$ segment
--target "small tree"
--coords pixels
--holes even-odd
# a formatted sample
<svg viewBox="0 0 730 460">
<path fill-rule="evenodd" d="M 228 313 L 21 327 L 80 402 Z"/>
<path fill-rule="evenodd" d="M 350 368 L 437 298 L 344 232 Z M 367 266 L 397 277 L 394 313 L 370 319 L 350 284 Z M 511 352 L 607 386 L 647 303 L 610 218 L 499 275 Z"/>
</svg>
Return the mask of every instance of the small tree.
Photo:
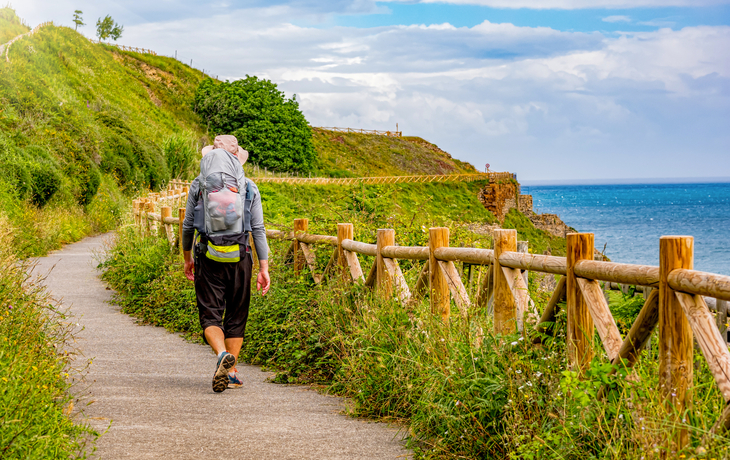
<svg viewBox="0 0 730 460">
<path fill-rule="evenodd" d="M 120 38 L 123 32 L 123 27 L 114 21 L 111 16 L 107 15 L 104 19 L 99 18 L 96 23 L 97 29 L 97 36 L 100 40 L 104 40 L 110 38 L 115 41 Z"/>
<path fill-rule="evenodd" d="M 75 30 L 77 30 L 79 26 L 83 26 L 86 24 L 83 22 L 83 18 L 82 16 L 83 12 L 80 10 L 76 10 L 75 9 L 73 22 L 75 23 Z"/>
</svg>

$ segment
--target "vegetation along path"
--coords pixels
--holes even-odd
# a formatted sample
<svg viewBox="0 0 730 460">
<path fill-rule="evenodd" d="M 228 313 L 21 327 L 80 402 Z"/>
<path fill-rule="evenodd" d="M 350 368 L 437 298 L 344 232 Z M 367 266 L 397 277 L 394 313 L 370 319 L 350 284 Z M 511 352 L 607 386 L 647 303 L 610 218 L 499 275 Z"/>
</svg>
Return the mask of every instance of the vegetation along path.
<svg viewBox="0 0 730 460">
<path fill-rule="evenodd" d="M 342 399 L 322 395 L 306 387 L 278 385 L 266 382 L 270 375 L 253 366 L 239 365 L 245 383 L 244 388 L 214 394 L 210 386 L 215 360 L 207 347 L 187 342 L 161 328 L 139 325 L 110 302 L 112 294 L 99 279 L 94 254 L 102 251 L 108 235 L 85 239 L 39 260 L 38 273 L 49 273 L 45 283 L 54 296 L 63 300 L 84 328 L 77 337 L 83 355 L 79 360 L 92 359 L 88 375 L 91 404 L 84 409 L 96 429 L 104 433 L 97 443 L 97 456 L 106 459 L 132 458 L 221 459 L 237 458 L 256 459 L 392 459 L 410 457 L 402 442 L 403 433 L 384 424 L 370 423 L 341 415 L 344 406 Z"/>
</svg>

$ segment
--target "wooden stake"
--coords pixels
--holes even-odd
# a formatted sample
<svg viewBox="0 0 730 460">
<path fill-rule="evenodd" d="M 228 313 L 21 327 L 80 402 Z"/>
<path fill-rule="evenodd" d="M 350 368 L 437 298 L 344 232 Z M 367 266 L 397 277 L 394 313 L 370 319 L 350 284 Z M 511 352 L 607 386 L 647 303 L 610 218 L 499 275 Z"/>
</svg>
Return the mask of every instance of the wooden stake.
<svg viewBox="0 0 730 460">
<path fill-rule="evenodd" d="M 161 233 L 163 233 L 169 244 L 174 245 L 174 239 L 171 224 L 166 224 L 164 221 L 165 218 L 172 218 L 172 208 L 169 206 L 162 206 L 160 215 L 161 221 L 161 228 L 160 226 Z"/>
<path fill-rule="evenodd" d="M 587 368 L 593 356 L 592 343 L 594 332 L 593 320 L 579 287 L 574 270 L 575 263 L 580 260 L 593 260 L 594 244 L 594 235 L 590 233 L 571 233 L 566 236 L 567 254 L 566 294 L 567 306 L 567 352 L 568 362 L 572 369 L 581 373 Z"/>
<path fill-rule="evenodd" d="M 660 238 L 660 273 L 659 296 L 659 387 L 666 401 L 667 410 L 671 413 L 675 413 L 678 419 L 691 404 L 692 396 L 688 390 L 693 380 L 693 334 L 674 290 L 670 287 L 667 279 L 671 271 L 678 268 L 693 269 L 693 238 L 689 236 L 665 236 Z M 673 442 L 677 444 L 673 448 L 680 449 L 687 445 L 690 436 L 686 429 L 680 429 Z"/>
<path fill-rule="evenodd" d="M 428 289 L 429 269 L 429 262 L 430 261 L 426 260 L 420 272 L 413 291 L 413 296 L 419 299 L 423 297 Z"/>
<path fill-rule="evenodd" d="M 294 231 L 295 238 L 292 244 L 292 248 L 294 259 L 294 269 L 295 273 L 299 274 L 304 267 L 306 262 L 304 256 L 300 250 L 300 244 L 296 238 L 297 234 L 306 233 L 308 226 L 308 219 L 303 218 L 301 219 L 295 219 L 293 227 Z"/>
<path fill-rule="evenodd" d="M 395 245 L 395 232 L 391 229 L 378 229 L 377 232 L 376 244 L 377 248 L 376 261 L 376 292 L 384 298 L 390 298 L 393 294 L 393 278 L 390 274 L 385 265 L 384 259 L 381 253 L 383 247 Z"/>
<path fill-rule="evenodd" d="M 540 325 L 543 323 L 554 322 L 555 316 L 557 312 L 557 305 L 565 298 L 566 288 L 566 280 L 565 276 L 561 276 L 553 293 L 547 305 L 544 310 L 542 315 L 536 326 L 536 330 L 538 333 L 532 340 L 533 344 L 538 344 L 542 343 L 542 335 L 547 331 Z"/>
<path fill-rule="evenodd" d="M 457 269 L 452 261 L 438 261 L 439 267 L 444 276 L 452 296 L 453 297 L 463 319 L 468 319 L 468 312 L 471 306 L 469 298 L 465 288 L 461 280 L 461 277 Z"/>
<path fill-rule="evenodd" d="M 354 240 L 354 228 L 352 223 L 337 223 L 337 236 L 338 242 L 337 249 L 339 265 L 342 267 L 342 276 L 343 280 L 348 280 L 352 278 L 348 276 L 349 266 L 348 260 L 345 255 L 345 251 L 342 247 L 342 241 L 346 239 Z"/>
<path fill-rule="evenodd" d="M 517 232 L 513 229 L 499 229 L 494 231 L 494 261 L 492 273 L 494 282 L 493 288 L 494 296 L 494 325 L 496 334 L 510 334 L 515 332 L 517 328 L 516 319 L 516 304 L 511 289 L 499 262 L 499 256 L 505 252 L 515 252 Z"/>
<path fill-rule="evenodd" d="M 184 251 L 182 241 L 183 243 L 183 225 L 185 218 L 186 213 L 186 209 L 184 208 L 179 208 L 179 214 L 178 241 L 180 253 L 182 255 Z"/>
<path fill-rule="evenodd" d="M 444 322 L 448 321 L 450 314 L 450 295 L 449 288 L 437 260 L 434 255 L 434 252 L 437 248 L 449 246 L 449 229 L 445 227 L 429 228 L 429 249 L 430 253 L 429 260 L 429 265 L 430 301 L 432 314 L 440 316 Z"/>
<path fill-rule="evenodd" d="M 614 361 L 617 356 L 622 344 L 622 339 L 602 291 L 598 281 L 577 278 L 578 284 L 582 294 L 603 344 L 610 361 Z"/>
</svg>

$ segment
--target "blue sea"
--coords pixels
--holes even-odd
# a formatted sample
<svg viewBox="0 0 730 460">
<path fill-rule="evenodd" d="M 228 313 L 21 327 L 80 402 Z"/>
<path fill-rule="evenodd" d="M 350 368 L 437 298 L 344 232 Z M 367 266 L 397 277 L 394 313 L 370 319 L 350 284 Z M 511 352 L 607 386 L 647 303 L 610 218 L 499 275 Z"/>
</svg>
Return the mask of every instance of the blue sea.
<svg viewBox="0 0 730 460">
<path fill-rule="evenodd" d="M 658 265 L 659 237 L 665 235 L 690 235 L 694 237 L 695 247 L 695 269 L 730 276 L 730 183 L 693 183 L 689 184 L 651 184 L 522 186 L 522 194 L 532 194 L 535 212 L 558 214 L 565 223 L 579 231 L 595 233 L 595 247 L 601 251 L 605 244 L 606 254 L 612 261 L 637 264 Z"/>
</svg>

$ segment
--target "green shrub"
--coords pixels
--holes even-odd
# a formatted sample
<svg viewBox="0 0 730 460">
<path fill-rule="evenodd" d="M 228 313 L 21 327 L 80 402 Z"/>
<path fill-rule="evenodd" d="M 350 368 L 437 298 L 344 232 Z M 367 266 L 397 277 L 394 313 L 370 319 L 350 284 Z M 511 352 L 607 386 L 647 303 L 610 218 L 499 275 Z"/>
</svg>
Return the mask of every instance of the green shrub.
<svg viewBox="0 0 730 460">
<path fill-rule="evenodd" d="M 275 171 L 310 171 L 315 158 L 311 129 L 299 108 L 296 98 L 287 99 L 273 82 L 248 75 L 245 79 L 232 82 L 217 83 L 208 78 L 201 83 L 196 92 L 194 108 L 214 134 L 232 134 L 237 137 L 240 145 L 249 152 L 251 162 Z"/>
<path fill-rule="evenodd" d="M 173 178 L 182 179 L 186 179 L 196 176 L 200 158 L 195 140 L 191 132 L 173 133 L 165 139 L 162 146 L 168 169 Z"/>
</svg>

